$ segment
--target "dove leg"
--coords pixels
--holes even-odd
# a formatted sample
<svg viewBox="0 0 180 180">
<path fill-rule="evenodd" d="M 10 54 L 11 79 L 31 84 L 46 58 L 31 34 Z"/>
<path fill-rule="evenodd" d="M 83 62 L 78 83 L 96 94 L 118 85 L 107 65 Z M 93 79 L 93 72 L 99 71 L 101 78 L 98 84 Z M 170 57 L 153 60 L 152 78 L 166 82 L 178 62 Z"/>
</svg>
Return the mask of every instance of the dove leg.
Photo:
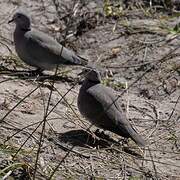
<svg viewBox="0 0 180 180">
<path fill-rule="evenodd" d="M 39 68 L 36 69 L 29 72 L 29 76 L 42 76 L 43 74 L 43 69 Z"/>
</svg>

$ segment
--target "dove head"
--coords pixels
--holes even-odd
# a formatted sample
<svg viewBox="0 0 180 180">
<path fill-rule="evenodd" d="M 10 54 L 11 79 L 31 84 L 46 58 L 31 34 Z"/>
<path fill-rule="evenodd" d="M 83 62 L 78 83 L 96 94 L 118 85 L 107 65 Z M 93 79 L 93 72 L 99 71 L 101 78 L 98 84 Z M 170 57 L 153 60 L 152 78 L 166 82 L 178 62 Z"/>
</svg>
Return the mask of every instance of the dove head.
<svg viewBox="0 0 180 180">
<path fill-rule="evenodd" d="M 83 70 L 84 71 L 80 74 L 84 74 L 86 79 L 87 80 L 92 82 L 99 83 L 101 82 L 101 78 L 100 74 L 97 70 L 91 69 L 87 69 Z"/>
<path fill-rule="evenodd" d="M 23 12 L 16 12 L 13 17 L 12 20 L 11 19 L 8 23 L 14 22 L 16 25 L 16 27 L 21 29 L 22 30 L 30 30 L 30 19 L 28 15 L 27 15 Z"/>
</svg>

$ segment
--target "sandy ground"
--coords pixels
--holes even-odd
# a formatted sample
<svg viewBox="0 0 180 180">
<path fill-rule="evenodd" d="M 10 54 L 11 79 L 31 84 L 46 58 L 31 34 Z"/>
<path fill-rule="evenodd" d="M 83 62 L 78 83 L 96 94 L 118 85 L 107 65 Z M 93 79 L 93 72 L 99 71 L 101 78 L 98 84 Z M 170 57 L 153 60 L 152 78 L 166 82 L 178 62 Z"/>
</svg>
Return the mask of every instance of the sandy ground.
<svg viewBox="0 0 180 180">
<path fill-rule="evenodd" d="M 0 133 L 0 177 L 8 176 L 17 179 L 30 179 L 34 174 L 33 168 L 37 165 L 36 179 L 47 179 L 52 175 L 55 168 L 60 165 L 54 175 L 54 179 L 165 179 L 180 179 L 180 101 L 180 51 L 179 34 L 173 29 L 176 24 L 180 23 L 177 11 L 146 9 L 137 4 L 128 9 L 123 6 L 122 12 L 111 4 L 107 4 L 110 11 L 106 11 L 105 2 L 101 1 L 95 1 L 74 2 L 66 0 L 59 1 L 25 0 L 1 1 L 0 1 L 0 115 L 1 120 Z M 14 49 L 13 40 L 14 25 L 6 24 L 18 7 L 25 7 L 32 17 L 32 26 L 47 33 L 55 38 L 59 42 L 64 43 L 66 31 L 66 46 L 89 60 L 93 65 L 104 71 L 103 83 L 114 88 L 122 100 L 122 106 L 127 112 L 129 118 L 138 131 L 147 141 L 148 145 L 145 149 L 141 150 L 131 141 L 126 144 L 122 143 L 122 138 L 106 131 L 107 137 L 98 139 L 93 133 L 96 128 L 92 126 L 90 135 L 87 130 L 90 125 L 79 113 L 76 102 L 81 80 L 77 75 L 83 67 L 59 67 L 59 77 L 54 83 L 54 87 L 52 92 L 52 80 L 48 79 L 41 81 L 35 77 L 31 78 L 24 75 L 18 75 L 16 70 L 28 70 L 30 67 L 22 63 L 17 56 Z M 47 107 L 49 113 L 43 135 L 43 142 L 39 152 L 38 165 L 36 162 L 38 146 L 42 132 L 43 120 Z M 76 11 L 74 18 L 71 13 Z M 49 75 L 54 72 L 44 72 Z M 20 147 L 23 149 L 16 153 Z M 16 157 L 12 159 L 14 152 Z M 112 16 L 110 9 L 114 12 Z M 108 12 L 111 17 L 107 17 Z M 20 166 L 15 166 L 18 162 Z M 126 85 L 129 89 L 125 90 Z"/>
</svg>

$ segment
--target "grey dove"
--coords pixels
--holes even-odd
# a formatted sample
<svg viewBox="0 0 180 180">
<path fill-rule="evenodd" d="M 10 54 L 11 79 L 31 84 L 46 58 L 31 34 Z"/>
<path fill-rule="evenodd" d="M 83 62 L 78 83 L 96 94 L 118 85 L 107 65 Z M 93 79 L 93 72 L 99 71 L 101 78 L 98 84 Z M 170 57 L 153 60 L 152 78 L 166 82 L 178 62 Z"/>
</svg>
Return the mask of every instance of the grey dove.
<svg viewBox="0 0 180 180">
<path fill-rule="evenodd" d="M 84 80 L 79 92 L 78 97 L 78 102 L 77 102 L 80 113 L 94 125 L 101 128 L 105 130 L 108 130 L 116 134 L 126 138 L 131 138 L 134 142 L 140 146 L 145 146 L 146 143 L 144 139 L 137 133 L 128 120 L 125 113 L 121 110 L 120 104 L 117 100 L 117 96 L 114 93 L 113 89 L 112 89 L 101 84 L 101 78 L 99 72 L 95 70 L 89 70 L 85 75 L 85 80 Z"/>
<path fill-rule="evenodd" d="M 75 55 L 75 53 L 71 51 L 64 47 L 51 37 L 48 35 L 40 31 L 33 29 L 31 29 L 31 24 L 30 17 L 23 12 L 16 12 L 13 17 L 8 23 L 15 22 L 16 26 L 14 33 L 14 37 L 15 49 L 17 53 L 21 60 L 22 60 L 27 64 L 31 66 L 35 67 L 40 70 L 46 70 L 54 68 L 57 65 L 65 64 L 70 65 L 85 65 L 88 63 L 87 60 L 79 56 Z"/>
</svg>

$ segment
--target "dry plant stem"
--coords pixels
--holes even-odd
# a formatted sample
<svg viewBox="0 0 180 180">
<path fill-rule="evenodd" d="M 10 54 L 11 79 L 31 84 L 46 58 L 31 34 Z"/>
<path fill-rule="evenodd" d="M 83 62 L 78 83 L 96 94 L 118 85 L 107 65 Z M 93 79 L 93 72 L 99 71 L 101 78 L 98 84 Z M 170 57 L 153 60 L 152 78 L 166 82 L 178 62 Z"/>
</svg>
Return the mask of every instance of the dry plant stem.
<svg viewBox="0 0 180 180">
<path fill-rule="evenodd" d="M 153 130 L 149 133 L 148 138 L 150 138 L 155 132 L 156 131 L 159 124 L 159 122 L 157 120 L 156 123 L 154 127 L 154 129 L 151 129 Z M 157 141 L 152 142 L 155 143 Z"/>
<path fill-rule="evenodd" d="M 161 164 L 169 166 L 173 166 L 179 168 L 180 168 L 180 165 L 173 164 L 173 165 L 169 163 L 162 162 L 157 160 L 154 160 L 153 162 L 159 164 Z M 143 160 L 148 162 L 152 162 L 153 161 L 150 159 L 145 159 L 147 158 L 142 159 L 140 158 L 138 159 Z"/>
<path fill-rule="evenodd" d="M 10 49 L 8 45 L 0 41 L 0 44 L 4 45 L 8 50 L 12 55 L 12 50 Z"/>
<path fill-rule="evenodd" d="M 75 154 L 76 154 L 81 157 L 83 157 L 89 159 L 90 157 L 90 156 L 82 154 L 74 150 L 73 150 L 61 145 L 60 143 L 55 143 L 59 146 L 60 146 L 61 149 L 65 151 L 70 151 Z"/>
<path fill-rule="evenodd" d="M 163 153 L 173 154 L 178 155 L 180 155 L 180 153 L 178 152 L 172 152 L 163 150 Z M 117 151 L 118 152 L 122 153 L 124 151 L 119 150 L 115 148 L 105 148 L 108 149 L 112 149 Z M 155 149 L 150 149 L 148 146 L 148 150 L 150 150 L 152 152 L 159 152 L 159 150 Z M 129 146 L 127 147 L 132 148 L 134 149 L 132 150 L 136 150 L 140 148 L 139 147 Z M 146 151 L 146 148 L 145 149 Z M 133 155 L 133 157 L 134 157 L 134 156 Z"/>
<path fill-rule="evenodd" d="M 38 125 L 31 133 L 23 143 L 16 152 L 13 156 L 13 160 L 14 159 L 22 148 L 26 143 L 32 136 L 40 126 L 43 122 L 42 120 Z"/>
<path fill-rule="evenodd" d="M 73 113 L 81 123 L 83 123 L 84 126 L 86 126 L 82 120 L 80 118 L 73 108 L 68 102 L 65 98 L 65 96 L 61 94 L 58 90 L 59 89 L 57 89 L 54 87 L 58 93 L 61 97 L 62 99 L 63 97 L 63 99 L 70 109 L 71 109 Z M 80 127 L 84 129 L 85 128 L 79 125 Z"/>
<path fill-rule="evenodd" d="M 20 129 L 16 128 L 19 130 L 7 138 L 8 139 L 4 141 L 4 144 L 7 142 L 13 137 L 19 133 L 23 131 L 28 128 L 37 124 L 41 124 L 42 121 L 38 121 L 38 122 L 28 125 Z M 38 126 L 39 128 L 39 125 Z M 31 132 L 31 134 L 32 134 L 32 133 Z"/>
<path fill-rule="evenodd" d="M 40 91 L 43 103 L 43 107 L 44 113 L 45 115 L 45 100 L 43 94 L 43 92 L 40 86 Z"/>
<path fill-rule="evenodd" d="M 155 174 L 157 180 L 158 178 L 157 172 L 156 168 L 153 158 L 152 154 L 149 148 L 148 149 L 149 153 L 152 163 Z"/>
<path fill-rule="evenodd" d="M 49 180 L 51 180 L 55 173 L 58 169 L 60 166 L 69 155 L 72 151 L 74 147 L 73 145 L 69 150 L 64 157 L 55 168 L 48 179 Z"/>
<path fill-rule="evenodd" d="M 20 78 L 9 78 L 7 79 L 6 79 L 2 81 L 0 81 L 0 84 L 6 82 L 13 80 L 16 80 Z"/>
<path fill-rule="evenodd" d="M 91 166 L 92 176 L 95 176 L 95 167 L 94 169 L 95 166 L 93 162 L 92 154 L 91 156 L 90 154 L 90 158 Z"/>
<path fill-rule="evenodd" d="M 76 86 L 76 84 L 74 85 L 69 89 L 68 90 L 61 98 L 53 107 L 47 114 L 47 117 L 50 115 L 57 106 L 68 93 L 72 91 L 71 90 Z"/>
<path fill-rule="evenodd" d="M 153 122 L 157 120 L 151 115 L 137 107 L 133 105 L 130 105 L 130 107 L 141 113 L 145 114 L 147 116 L 152 120 L 150 121 L 154 121 Z"/>
<path fill-rule="evenodd" d="M 58 169 L 60 166 L 69 155 L 72 151 L 73 152 L 75 151 L 73 150 L 75 146 L 74 144 L 69 150 L 68 148 L 68 151 L 64 157 L 60 162 L 55 168 L 48 179 L 49 180 L 51 180 L 55 173 Z M 91 125 L 86 129 L 86 131 L 90 131 L 88 130 L 93 126 Z M 89 158 L 88 155 L 87 158 Z M 82 157 L 82 154 L 81 155 Z M 83 156 L 84 156 L 84 155 L 83 154 Z"/>
<path fill-rule="evenodd" d="M 156 122 L 158 120 L 159 122 L 159 114 L 157 109 L 155 105 L 151 103 L 150 104 L 147 100 L 146 102 L 152 109 L 155 115 L 155 118 L 154 118 Z"/>
<path fill-rule="evenodd" d="M 177 99 L 177 100 L 171 113 L 168 119 L 166 120 L 169 121 L 170 120 L 176 109 L 176 107 L 180 99 L 180 95 Z"/>
<path fill-rule="evenodd" d="M 6 117 L 17 107 L 19 106 L 17 105 L 19 105 L 27 98 L 37 90 L 41 85 L 39 84 L 36 88 L 29 93 L 23 98 L 12 108 L 4 115 L 2 119 L 0 119 L 0 123 L 3 122 Z"/>
<path fill-rule="evenodd" d="M 126 115 L 128 120 L 129 118 L 129 97 L 128 86 L 128 82 L 126 81 L 125 83 L 126 95 L 127 96 L 126 101 L 127 105 L 126 106 Z"/>
<path fill-rule="evenodd" d="M 36 176 L 36 174 L 38 163 L 40 152 L 43 141 L 43 140 L 45 129 L 47 119 L 47 115 L 49 110 L 50 103 L 52 95 L 53 89 L 50 90 L 49 98 L 47 104 L 47 105 L 44 116 L 42 123 L 43 121 L 42 125 L 42 129 L 39 142 L 38 146 L 39 146 L 37 151 L 37 155 L 36 158 L 34 171 L 33 175 L 33 179 L 35 180 Z M 57 75 L 58 65 L 57 65 L 54 76 L 55 76 Z M 53 83 L 53 87 L 55 82 L 54 79 L 52 85 Z M 61 49 L 61 54 L 62 52 L 63 46 Z"/>
<path fill-rule="evenodd" d="M 123 162 L 122 167 L 123 165 L 122 170 L 122 171 L 124 179 L 127 179 L 126 174 L 127 170 L 126 169 L 126 163 L 123 157 Z"/>
</svg>

